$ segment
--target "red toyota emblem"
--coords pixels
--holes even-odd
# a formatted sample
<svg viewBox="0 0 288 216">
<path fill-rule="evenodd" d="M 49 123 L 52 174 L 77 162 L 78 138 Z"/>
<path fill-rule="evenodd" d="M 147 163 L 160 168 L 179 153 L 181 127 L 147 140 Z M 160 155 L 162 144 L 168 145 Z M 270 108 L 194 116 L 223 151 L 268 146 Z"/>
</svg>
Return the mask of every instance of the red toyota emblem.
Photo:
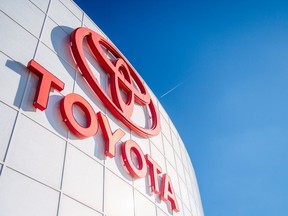
<svg viewBox="0 0 288 216">
<path fill-rule="evenodd" d="M 142 80 L 134 69 L 121 53 L 118 49 L 97 33 L 88 28 L 80 27 L 73 31 L 70 36 L 71 48 L 75 61 L 88 84 L 93 91 L 110 111 L 116 117 L 131 130 L 144 137 L 149 137 L 157 135 L 159 133 L 160 129 L 159 117 L 155 106 L 149 94 L 144 85 Z M 100 86 L 99 82 L 91 70 L 84 54 L 83 45 L 84 38 L 87 38 L 87 44 L 95 58 L 107 74 L 109 78 L 111 96 L 107 95 Z M 131 118 L 134 108 L 135 103 L 145 107 L 150 115 L 148 121 L 150 125 L 147 127 L 142 127 L 131 121 Z M 106 53 L 109 52 L 115 57 L 115 60 L 110 60 Z M 126 95 L 125 99 L 122 98 L 121 91 L 124 91 Z"/>
<path fill-rule="evenodd" d="M 129 128 L 138 134 L 144 137 L 150 137 L 158 134 L 160 130 L 160 126 L 159 117 L 154 104 L 144 85 L 144 83 L 137 73 L 129 63 L 114 46 L 94 31 L 86 28 L 77 28 L 71 35 L 71 41 L 72 53 L 79 68 L 90 87 L 111 112 Z M 116 145 L 126 133 L 120 128 L 112 131 L 107 118 L 103 113 L 99 112 L 95 113 L 94 109 L 84 97 L 75 93 L 70 93 L 62 98 L 60 102 L 60 112 L 64 122 L 73 134 L 80 138 L 85 138 L 94 136 L 100 126 L 105 143 L 104 150 L 106 156 L 112 158 L 116 156 Z M 162 173 L 161 167 L 147 154 L 145 155 L 138 144 L 134 141 L 130 139 L 122 143 L 121 148 L 121 154 L 124 165 L 127 170 L 133 178 L 145 178 L 149 169 L 150 179 L 150 187 L 154 194 L 160 194 L 160 199 L 166 202 L 170 202 L 172 210 L 178 213 L 179 209 L 170 178 L 165 172 L 161 177 L 161 189 L 159 186 L 158 175 Z M 38 81 L 33 106 L 42 111 L 46 109 L 48 104 L 50 91 L 55 89 L 60 92 L 64 89 L 65 83 L 55 76 L 33 59 L 28 62 L 27 67 L 32 73 L 38 77 Z M 98 62 L 106 72 L 109 79 L 109 96 L 104 92 L 92 72 L 85 57 L 83 47 L 83 40 L 86 38 L 91 51 Z M 150 125 L 146 127 L 141 127 L 130 120 L 136 103 L 144 107 L 147 111 Z M 86 120 L 86 125 L 80 125 L 74 115 L 73 108 L 76 104 L 84 113 Z M 132 159 L 132 152 L 136 156 L 137 164 Z M 113 60 L 107 57 L 107 52 L 113 55 Z M 123 99 L 121 93 L 123 90 L 127 97 Z"/>
</svg>

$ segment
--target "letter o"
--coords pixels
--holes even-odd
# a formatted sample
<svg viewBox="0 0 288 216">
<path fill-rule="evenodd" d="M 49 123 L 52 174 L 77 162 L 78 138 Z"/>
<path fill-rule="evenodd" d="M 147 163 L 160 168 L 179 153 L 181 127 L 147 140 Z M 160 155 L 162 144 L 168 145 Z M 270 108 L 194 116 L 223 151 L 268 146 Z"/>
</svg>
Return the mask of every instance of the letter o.
<svg viewBox="0 0 288 216">
<path fill-rule="evenodd" d="M 98 123 L 95 112 L 94 111 L 90 104 L 81 96 L 77 94 L 73 93 L 66 95 L 61 101 L 60 104 L 60 111 L 63 119 L 68 128 L 78 137 L 81 138 L 85 138 L 90 137 L 96 134 L 98 129 Z M 84 112 L 87 119 L 87 126 L 85 127 L 82 126 L 78 123 L 73 114 L 73 105 L 78 105 Z"/>
<path fill-rule="evenodd" d="M 146 176 L 147 172 L 147 166 L 146 162 L 145 157 L 140 147 L 136 142 L 132 140 L 127 140 L 129 141 L 124 142 L 121 147 L 122 157 L 124 163 L 132 177 L 138 179 L 136 178 L 141 178 Z M 136 155 L 139 166 L 139 168 L 135 166 L 135 165 L 132 160 L 131 156 L 131 152 L 132 150 L 135 154 Z"/>
</svg>

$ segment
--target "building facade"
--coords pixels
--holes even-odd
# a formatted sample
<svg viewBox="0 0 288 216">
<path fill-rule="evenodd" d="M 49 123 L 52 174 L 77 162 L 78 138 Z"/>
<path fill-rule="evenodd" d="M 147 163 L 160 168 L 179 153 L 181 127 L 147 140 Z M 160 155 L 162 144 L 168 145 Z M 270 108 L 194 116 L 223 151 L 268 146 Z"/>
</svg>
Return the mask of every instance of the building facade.
<svg viewBox="0 0 288 216">
<path fill-rule="evenodd" d="M 0 6 L 0 89 L 0 216 L 113 216 L 167 216 L 171 215 L 188 216 L 204 216 L 195 173 L 185 146 L 174 125 L 156 97 L 134 68 L 109 39 L 72 0 L 2 0 Z"/>
</svg>

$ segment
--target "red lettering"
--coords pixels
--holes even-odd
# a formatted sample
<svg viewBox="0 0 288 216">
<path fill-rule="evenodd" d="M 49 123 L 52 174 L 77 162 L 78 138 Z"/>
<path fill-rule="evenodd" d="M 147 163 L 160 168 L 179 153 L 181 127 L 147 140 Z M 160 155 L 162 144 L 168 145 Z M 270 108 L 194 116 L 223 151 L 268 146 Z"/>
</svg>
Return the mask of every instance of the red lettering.
<svg viewBox="0 0 288 216">
<path fill-rule="evenodd" d="M 60 111 L 63 119 L 68 128 L 77 136 L 80 138 L 86 138 L 95 135 L 98 129 L 98 122 L 94 111 L 90 104 L 81 96 L 77 94 L 73 93 L 66 95 L 61 101 L 60 104 Z M 78 123 L 73 114 L 73 105 L 78 105 L 84 112 L 87 120 L 86 121 L 87 126 L 85 127 L 82 126 Z"/>
<path fill-rule="evenodd" d="M 176 199 L 176 197 L 173 190 L 172 184 L 170 178 L 167 174 L 163 174 L 162 179 L 161 186 L 161 190 L 160 199 L 164 201 L 169 201 L 171 205 L 172 210 L 176 212 L 179 212 L 179 208 Z"/>
<path fill-rule="evenodd" d="M 35 61 L 34 60 L 30 60 L 27 66 L 28 69 L 33 73 L 39 77 L 39 80 L 36 93 L 35 95 L 34 104 L 33 102 L 34 107 L 39 109 L 42 111 L 46 109 L 48 103 L 49 93 L 52 88 L 52 87 L 60 92 L 64 89 L 64 83 L 39 64 Z"/>
<path fill-rule="evenodd" d="M 111 158 L 115 157 L 116 147 L 116 145 L 125 134 L 121 129 L 117 129 L 113 134 L 106 116 L 105 116 L 100 112 L 98 112 L 97 115 L 100 127 L 105 141 L 105 155 Z"/>
<path fill-rule="evenodd" d="M 122 58 L 122 57 L 106 40 L 102 39 L 99 35 L 84 28 L 80 28 L 78 37 L 75 36 L 75 31 L 72 36 L 72 43 L 74 42 L 72 49 L 75 58 L 81 59 L 82 62 L 78 62 L 78 66 L 82 68 L 81 70 L 90 86 L 112 113 L 122 121 L 129 128 L 143 137 L 157 135 L 160 130 L 159 118 L 154 105 L 141 81 L 138 76 Z M 60 101 L 60 110 L 63 120 L 70 131 L 80 138 L 85 138 L 93 136 L 97 133 L 99 123 L 105 143 L 105 155 L 111 158 L 115 157 L 116 153 L 116 145 L 124 137 L 125 132 L 119 128 L 113 132 L 106 116 L 100 112 L 96 114 L 91 105 L 81 96 L 71 92 Z M 160 199 L 171 204 L 172 211 L 179 212 L 179 209 L 173 189 L 170 177 L 166 174 L 163 174 L 160 189 L 159 188 L 158 175 L 162 172 L 161 168 L 148 154 L 144 155 L 139 145 L 134 140 L 128 140 L 121 145 L 121 155 L 125 165 L 130 175 L 135 179 L 147 176 L 147 166 L 149 166 L 150 184 L 153 193 L 160 194 Z M 113 67 L 106 66 L 110 71 L 111 86 L 112 101 L 108 98 L 105 92 L 100 89 L 98 82 L 91 71 L 87 67 L 87 62 L 81 53 L 75 56 L 76 51 L 79 51 L 79 47 L 74 47 L 76 43 L 82 48 L 83 37 L 90 35 L 87 39 L 92 52 L 102 66 L 110 63 L 107 59 L 102 60 L 104 54 L 100 52 L 101 50 L 100 44 L 105 45 L 114 51 L 114 55 L 118 57 Z M 33 105 L 38 109 L 44 111 L 47 107 L 49 97 L 49 93 L 53 87 L 60 92 L 64 89 L 64 83 L 35 61 L 31 60 L 27 66 L 30 71 L 39 77 L 39 80 Z M 152 124 L 150 128 L 143 128 L 133 123 L 130 119 L 133 109 L 132 102 L 136 102 L 149 108 L 152 116 Z M 82 125 L 78 122 L 73 113 L 73 106 L 78 106 L 84 113 L 86 124 Z M 124 90 L 128 96 L 125 102 L 120 97 L 120 89 Z M 137 86 L 140 90 L 132 88 L 132 80 L 136 81 Z"/>
<path fill-rule="evenodd" d="M 150 182 L 152 190 L 155 194 L 157 194 L 161 191 L 159 189 L 158 178 L 158 174 L 160 174 L 162 170 L 160 166 L 147 154 L 146 153 L 145 157 L 147 164 L 149 167 L 150 178 Z"/>
<path fill-rule="evenodd" d="M 123 161 L 129 172 L 132 177 L 138 179 L 136 178 L 141 178 L 146 176 L 147 172 L 147 166 L 144 155 L 140 147 L 136 142 L 132 140 L 127 140 L 129 141 L 124 142 L 121 147 L 122 157 Z M 138 167 L 135 166 L 133 162 L 131 156 L 131 152 L 133 151 L 137 158 L 138 166 Z"/>
</svg>

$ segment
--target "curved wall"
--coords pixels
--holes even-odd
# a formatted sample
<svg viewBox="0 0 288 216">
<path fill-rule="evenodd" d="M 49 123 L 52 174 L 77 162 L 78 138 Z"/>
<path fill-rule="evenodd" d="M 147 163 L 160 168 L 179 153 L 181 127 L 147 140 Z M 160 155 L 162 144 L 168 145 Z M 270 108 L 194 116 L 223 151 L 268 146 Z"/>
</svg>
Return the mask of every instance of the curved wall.
<svg viewBox="0 0 288 216">
<path fill-rule="evenodd" d="M 110 216 L 153 216 L 182 215 L 200 216 L 204 215 L 194 170 L 184 145 L 177 131 L 169 117 L 153 93 L 149 91 L 160 117 L 161 129 L 159 134 L 150 138 L 141 137 L 132 131 L 118 120 L 94 94 L 77 68 L 71 53 L 69 35 L 78 27 L 82 26 L 91 29 L 101 35 L 109 41 L 107 37 L 74 2 L 67 0 L 3 0 L 0 5 L 0 113 L 0 215 L 19 216 L 72 216 L 76 215 L 95 216 L 105 215 Z M 105 138 L 99 128 L 95 136 L 81 139 L 72 133 L 60 113 L 60 101 L 71 92 L 82 96 L 92 107 L 94 111 L 102 113 L 107 119 L 112 131 L 121 129 L 125 134 L 117 144 L 115 157 L 105 157 Z M 151 192 L 151 178 L 149 174 L 139 179 L 134 179 L 125 167 L 120 148 L 126 140 L 134 140 L 144 153 L 150 155 L 161 167 L 162 173 L 157 176 L 160 187 L 163 182 L 162 174 L 168 173 L 174 190 L 167 189 L 170 193 L 174 193 L 180 212 L 171 212 L 171 202 L 160 200 L 159 195 Z M 33 106 L 34 98 L 40 82 L 38 75 L 29 71 L 26 66 L 32 58 L 66 85 L 61 92 L 53 89 L 49 92 L 48 107 L 42 111 Z M 85 54 L 94 74 L 107 94 L 109 94 L 109 79 L 99 64 L 93 57 L 86 45 Z M 144 127 L 150 122 L 144 117 L 150 115 L 148 111 L 136 105 L 132 115 L 133 121 Z M 73 112 L 80 125 L 85 124 L 85 114 L 77 107 Z M 131 156 L 137 166 L 137 160 Z"/>
</svg>

